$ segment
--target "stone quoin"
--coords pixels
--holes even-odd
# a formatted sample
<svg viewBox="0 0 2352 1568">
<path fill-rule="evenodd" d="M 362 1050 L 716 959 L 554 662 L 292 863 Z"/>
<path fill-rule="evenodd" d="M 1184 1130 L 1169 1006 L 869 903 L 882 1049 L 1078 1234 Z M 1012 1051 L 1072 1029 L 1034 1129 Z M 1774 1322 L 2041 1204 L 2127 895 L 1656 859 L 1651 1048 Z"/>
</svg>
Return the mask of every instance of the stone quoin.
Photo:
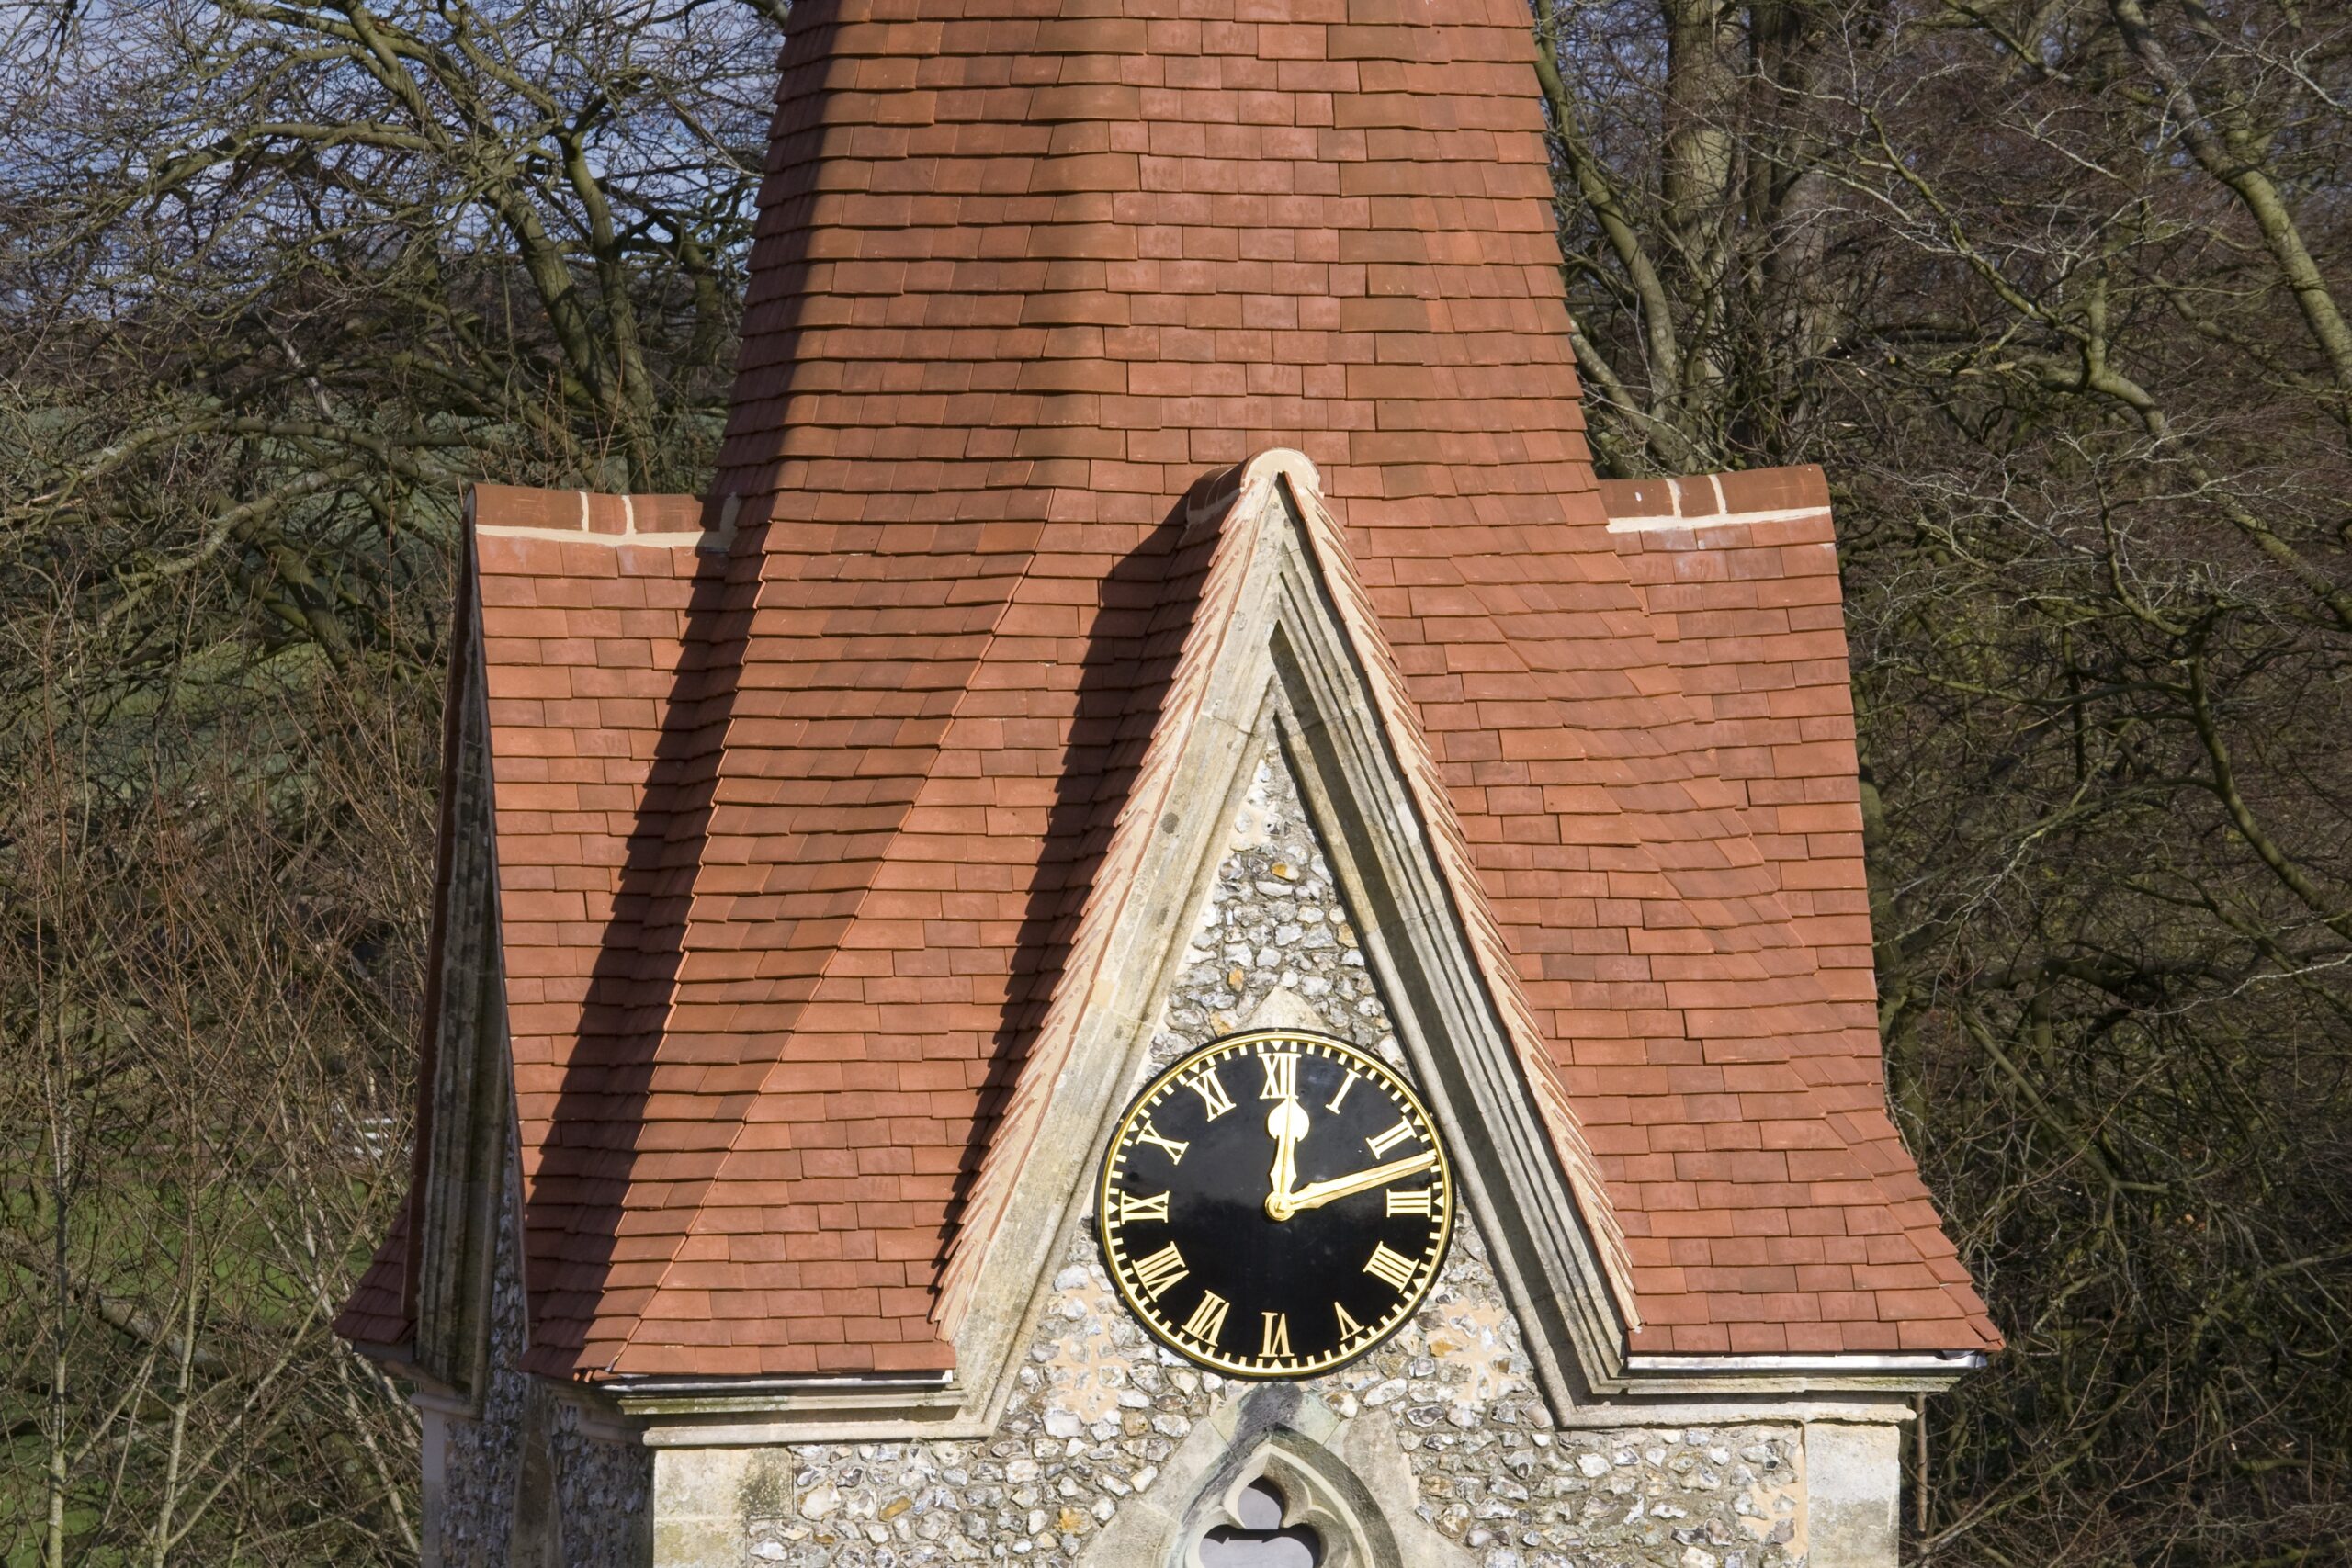
<svg viewBox="0 0 2352 1568">
<path fill-rule="evenodd" d="M 424 1416 L 426 1562 L 678 1568 L 960 1563 L 1372 1568 L 1881 1568 L 1894 1562 L 1904 1422 L 2000 1345 L 1883 1103 L 1849 673 L 1826 485 L 1814 468 L 1600 482 L 1583 443 L 1527 13 L 1512 0 L 800 0 L 788 19 L 729 428 L 707 498 L 474 488 L 449 686 L 435 916 L 412 1191 L 336 1327 L 413 1387 Z M 1103 1185 L 1129 1105 L 1173 1063 L 1257 1029 L 1332 1041 L 1427 1122 L 1365 1133 L 1263 1061 L 1184 1100 L 1218 1163 L 1174 1179 L 1184 1139 L 1125 1140 L 1154 1181 Z M 1384 1335 L 1332 1298 L 1345 1358 L 1309 1376 L 1283 1371 L 1288 1325 L 1327 1265 L 1357 1291 L 1426 1292 Z M 1150 1224 L 1167 1204 L 1235 1239 L 1185 1258 L 1102 1244 L 1102 1192 Z"/>
</svg>

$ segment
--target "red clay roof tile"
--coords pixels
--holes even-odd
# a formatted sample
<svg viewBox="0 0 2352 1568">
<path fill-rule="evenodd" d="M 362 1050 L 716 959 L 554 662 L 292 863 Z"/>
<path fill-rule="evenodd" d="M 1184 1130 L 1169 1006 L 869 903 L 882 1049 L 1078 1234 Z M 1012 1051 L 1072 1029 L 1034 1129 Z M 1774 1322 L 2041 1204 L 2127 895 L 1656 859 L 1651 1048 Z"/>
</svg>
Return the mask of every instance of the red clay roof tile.
<svg viewBox="0 0 2352 1568">
<path fill-rule="evenodd" d="M 734 408 L 714 495 L 738 504 L 745 536 L 720 555 L 734 511 L 689 500 L 481 490 L 479 548 L 537 1370 L 557 1374 L 944 1369 L 951 1360 L 934 1291 L 988 1185 L 1001 1119 L 1088 912 L 1195 611 L 1207 559 L 1173 545 L 1181 493 L 1205 470 L 1289 445 L 1321 465 L 1336 534 L 1493 931 L 1497 982 L 1517 987 L 1632 1256 L 1636 1351 L 1960 1349 L 1997 1343 L 1883 1109 L 1846 666 L 1826 491 L 1810 468 L 1596 486 L 1582 446 L 1541 136 L 1518 0 L 1472 0 L 1440 24 L 1381 0 L 1323 0 L 1269 20 L 1227 0 L 1200 16 L 1043 17 L 1008 0 L 807 0 L 790 18 Z M 1753 1242 L 1781 1235 L 1881 1243 L 1815 1278 Z M 350 1321 L 385 1319 L 381 1260 Z"/>
</svg>

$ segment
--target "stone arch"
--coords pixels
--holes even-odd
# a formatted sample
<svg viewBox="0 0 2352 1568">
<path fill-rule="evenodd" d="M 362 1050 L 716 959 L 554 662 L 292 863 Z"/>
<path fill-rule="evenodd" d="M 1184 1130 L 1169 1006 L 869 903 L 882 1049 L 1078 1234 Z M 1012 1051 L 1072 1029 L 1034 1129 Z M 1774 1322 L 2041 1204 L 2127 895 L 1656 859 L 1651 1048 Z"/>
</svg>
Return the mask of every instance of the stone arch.
<svg viewBox="0 0 2352 1568">
<path fill-rule="evenodd" d="M 1286 1506 L 1284 1495 L 1263 1478 L 1245 1484 L 1230 1511 L 1242 1520 L 1242 1526 L 1213 1526 L 1196 1539 L 1191 1549 L 1202 1568 L 1317 1568 L 1325 1560 L 1321 1533 L 1306 1524 L 1284 1525 L 1282 1520 Z"/>
<path fill-rule="evenodd" d="M 1080 1554 L 1076 1568 L 1203 1568 L 1193 1547 L 1209 1529 L 1245 1522 L 1238 1508 L 1243 1489 L 1266 1477 L 1283 1498 L 1283 1525 L 1307 1524 L 1320 1537 L 1323 1568 L 1476 1568 L 1476 1555 L 1441 1534 L 1415 1512 L 1420 1490 L 1392 1420 L 1385 1411 L 1368 1410 L 1344 1419 L 1299 1382 L 1276 1382 L 1240 1386 L 1205 1419 L 1194 1423 L 1148 1488 L 1128 1499 Z"/>
<path fill-rule="evenodd" d="M 1268 1432 L 1236 1461 L 1223 1465 L 1186 1515 L 1172 1568 L 1204 1568 L 1200 1548 L 1208 1531 L 1220 1524 L 1244 1524 L 1243 1494 L 1261 1482 L 1282 1499 L 1282 1529 L 1306 1527 L 1320 1539 L 1319 1568 L 1403 1568 L 1395 1532 L 1375 1494 L 1338 1457 L 1294 1430 L 1280 1427 Z"/>
</svg>

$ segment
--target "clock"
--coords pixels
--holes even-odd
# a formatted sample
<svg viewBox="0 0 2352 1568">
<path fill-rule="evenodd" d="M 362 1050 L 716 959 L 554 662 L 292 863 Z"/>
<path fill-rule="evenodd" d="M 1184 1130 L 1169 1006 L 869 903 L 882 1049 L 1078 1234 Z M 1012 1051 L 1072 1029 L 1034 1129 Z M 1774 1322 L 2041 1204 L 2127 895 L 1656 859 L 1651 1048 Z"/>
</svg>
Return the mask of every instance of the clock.
<svg viewBox="0 0 2352 1568">
<path fill-rule="evenodd" d="M 1452 1168 L 1426 1110 L 1411 1089 L 1385 1065 L 1336 1038 L 1275 1029 L 1228 1036 L 1183 1057 L 1156 1077 L 1120 1119 L 1102 1158 L 1097 1211 L 1105 1262 L 1124 1301 L 1156 1338 L 1195 1362 L 1240 1378 L 1297 1377 L 1329 1371 L 1363 1354 L 1403 1325 L 1433 1283 L 1450 1237 L 1455 1201 Z"/>
</svg>

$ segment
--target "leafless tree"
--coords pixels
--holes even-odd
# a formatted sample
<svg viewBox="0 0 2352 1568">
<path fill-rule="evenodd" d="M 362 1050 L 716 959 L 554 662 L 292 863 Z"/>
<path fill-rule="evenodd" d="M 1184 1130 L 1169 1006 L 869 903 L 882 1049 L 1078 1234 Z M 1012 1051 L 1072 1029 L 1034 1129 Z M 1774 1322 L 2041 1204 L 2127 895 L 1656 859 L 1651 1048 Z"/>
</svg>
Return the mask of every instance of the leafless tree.
<svg viewBox="0 0 2352 1568">
<path fill-rule="evenodd" d="M 403 1184 L 437 760 L 439 681 L 458 487 L 473 476 L 616 488 L 697 489 L 721 420 L 781 8 L 730 0 L 403 1 L 159 0 L 130 6 L 0 3 L 0 1559 L 13 1563 L 410 1562 L 415 1557 L 415 1425 L 396 1391 L 327 1331 Z"/>
</svg>

